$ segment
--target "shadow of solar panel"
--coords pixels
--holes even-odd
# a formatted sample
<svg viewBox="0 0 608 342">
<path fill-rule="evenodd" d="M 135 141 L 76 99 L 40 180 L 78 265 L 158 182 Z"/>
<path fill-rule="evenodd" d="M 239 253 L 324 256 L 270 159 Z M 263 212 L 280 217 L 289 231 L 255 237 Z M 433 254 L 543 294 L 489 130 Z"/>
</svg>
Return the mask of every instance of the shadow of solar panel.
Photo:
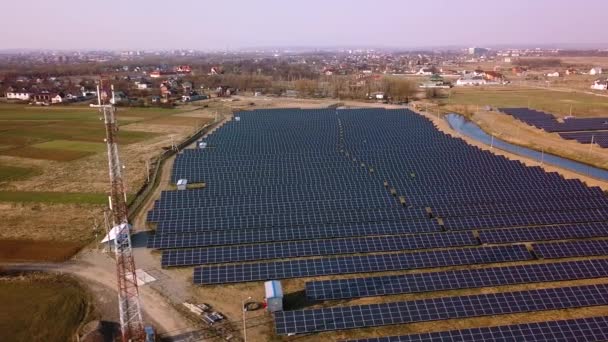
<svg viewBox="0 0 608 342">
<path fill-rule="evenodd" d="M 547 259 L 572 257 L 589 256 L 608 255 L 608 240 L 589 240 L 585 241 L 579 241 L 561 242 L 547 243 L 533 244 L 534 253 L 540 257 Z"/>
<path fill-rule="evenodd" d="M 527 342 L 593 342 L 608 341 L 608 316 L 552 321 L 548 321 L 520 324 L 447 331 L 399 336 L 368 338 L 345 341 L 346 342 L 429 342 L 433 341 L 450 342 L 504 342 L 508 341 Z"/>
<path fill-rule="evenodd" d="M 194 284 L 216 284 L 290 278 L 307 277 L 336 274 L 364 273 L 448 266 L 528 260 L 532 258 L 525 246 L 510 246 L 482 247 L 434 251 L 358 256 L 293 260 L 275 262 L 209 266 L 198 267 L 194 269 Z"/>
<path fill-rule="evenodd" d="M 305 286 L 307 298 L 317 301 L 411 293 L 509 285 L 527 283 L 549 282 L 604 277 L 608 276 L 608 260 L 601 259 L 542 264 L 536 264 L 452 271 L 385 276 L 364 278 L 354 278 L 307 282 Z"/>
<path fill-rule="evenodd" d="M 382 252 L 419 249 L 428 249 L 444 247 L 470 246 L 479 244 L 473 234 L 468 232 L 460 232 L 456 233 L 443 233 L 412 236 L 399 236 L 346 239 L 320 240 L 289 242 L 253 245 L 221 247 L 198 249 L 163 251 L 162 262 L 162 267 L 199 265 L 203 264 L 224 263 L 270 259 L 278 259 L 325 255 Z"/>
<path fill-rule="evenodd" d="M 454 297 L 446 297 L 400 302 L 341 307 L 287 311 L 280 311 L 275 313 L 275 327 L 278 335 L 313 333 L 318 332 L 400 324 L 429 321 L 538 311 L 604 305 L 608 304 L 608 296 L 604 296 L 608 288 L 608 284 L 544 289 L 527 291 L 511 292 Z"/>
</svg>

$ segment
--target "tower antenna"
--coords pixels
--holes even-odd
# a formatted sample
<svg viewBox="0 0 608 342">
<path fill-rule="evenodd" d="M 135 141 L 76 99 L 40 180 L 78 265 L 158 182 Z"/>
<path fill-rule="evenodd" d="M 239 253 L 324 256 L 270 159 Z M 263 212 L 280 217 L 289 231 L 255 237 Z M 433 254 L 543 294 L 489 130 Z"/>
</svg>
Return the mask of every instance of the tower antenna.
<svg viewBox="0 0 608 342">
<path fill-rule="evenodd" d="M 102 77 L 97 88 L 98 104 L 93 106 L 99 109 L 103 116 L 105 125 L 109 172 L 111 187 L 109 199 L 109 206 L 111 211 L 112 227 L 108 235 L 109 239 L 114 239 L 118 290 L 118 299 L 122 340 L 124 342 L 144 341 L 145 337 L 144 327 L 139 299 L 139 295 L 130 235 L 130 225 L 128 221 L 128 211 L 125 188 L 119 156 L 117 136 L 118 128 L 114 106 L 115 100 L 114 89 L 109 80 Z"/>
</svg>

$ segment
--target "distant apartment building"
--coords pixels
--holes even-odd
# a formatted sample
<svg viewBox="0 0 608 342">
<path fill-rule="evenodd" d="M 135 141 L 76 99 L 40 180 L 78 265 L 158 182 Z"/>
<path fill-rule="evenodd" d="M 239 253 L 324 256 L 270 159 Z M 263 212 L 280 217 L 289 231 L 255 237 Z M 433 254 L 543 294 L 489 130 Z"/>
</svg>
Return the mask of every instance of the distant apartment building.
<svg viewBox="0 0 608 342">
<path fill-rule="evenodd" d="M 486 54 L 489 50 L 485 48 L 473 47 L 472 47 L 468 49 L 468 53 L 471 55 L 481 55 Z"/>
</svg>

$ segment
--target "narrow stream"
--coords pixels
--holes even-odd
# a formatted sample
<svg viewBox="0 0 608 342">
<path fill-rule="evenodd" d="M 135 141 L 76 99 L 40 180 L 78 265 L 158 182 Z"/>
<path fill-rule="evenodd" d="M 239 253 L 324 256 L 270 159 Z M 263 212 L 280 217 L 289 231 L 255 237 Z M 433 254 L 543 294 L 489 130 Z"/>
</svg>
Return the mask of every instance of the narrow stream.
<svg viewBox="0 0 608 342">
<path fill-rule="evenodd" d="M 451 127 L 456 131 L 465 136 L 469 137 L 487 145 L 502 150 L 530 158 L 539 162 L 560 167 L 577 173 L 601 180 L 608 181 L 608 170 L 602 169 L 551 154 L 545 153 L 508 143 L 495 137 L 489 135 L 473 122 L 469 121 L 461 115 L 457 114 L 449 114 L 444 117 Z"/>
</svg>

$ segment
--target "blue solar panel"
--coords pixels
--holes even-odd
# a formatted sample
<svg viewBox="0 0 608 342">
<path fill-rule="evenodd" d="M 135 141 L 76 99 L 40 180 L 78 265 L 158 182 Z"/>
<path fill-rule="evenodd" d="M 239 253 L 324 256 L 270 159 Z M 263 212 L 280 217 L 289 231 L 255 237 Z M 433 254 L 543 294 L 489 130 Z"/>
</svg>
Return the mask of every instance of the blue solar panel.
<svg viewBox="0 0 608 342">
<path fill-rule="evenodd" d="M 537 227 L 518 228 L 487 230 L 479 230 L 479 238 L 482 243 L 493 244 L 533 241 L 538 241 L 561 240 L 579 238 L 604 237 L 608 236 L 608 223 L 600 222 L 596 223 L 587 223 Z"/>
<path fill-rule="evenodd" d="M 608 259 L 592 260 L 539 264 L 535 264 L 450 271 L 360 278 L 341 279 L 306 282 L 306 298 L 318 301 L 410 293 L 461 289 L 465 288 L 488 287 L 526 283 L 548 282 L 603 277 L 608 276 Z"/>
<path fill-rule="evenodd" d="M 277 334 L 282 335 L 312 333 L 333 330 L 339 330 L 439 320 L 484 316 L 489 316 L 524 312 L 574 308 L 588 306 L 604 305 L 608 304 L 608 284 L 586 286 L 554 288 L 525 291 L 499 293 L 454 297 L 446 297 L 400 302 L 303 310 L 281 311 L 275 313 L 275 325 Z"/>
<path fill-rule="evenodd" d="M 276 262 L 210 266 L 197 267 L 194 271 L 194 284 L 216 284 L 265 280 L 304 277 L 337 274 L 378 272 L 385 271 L 473 264 L 530 260 L 531 256 L 525 246 L 503 246 L 471 248 L 405 253 L 356 256 L 294 260 Z"/>
<path fill-rule="evenodd" d="M 367 338 L 346 341 L 350 342 L 597 342 L 608 341 L 608 316 L 597 317 L 519 324 L 446 331 L 398 336 Z"/>
<path fill-rule="evenodd" d="M 546 243 L 534 244 L 533 249 L 537 256 L 547 259 L 586 256 L 608 255 L 608 240 L 587 240 L 585 241 L 576 241 L 564 242 Z"/>
<path fill-rule="evenodd" d="M 447 247 L 471 246 L 479 243 L 472 233 L 466 232 L 459 232 L 455 233 L 444 233 L 407 236 L 373 237 L 363 238 L 280 242 L 276 243 L 239 246 L 232 246 L 198 249 L 176 250 L 163 251 L 162 262 L 162 267 L 177 266 L 182 266 L 262 260 L 267 259 L 277 259 L 324 255 L 380 252 Z"/>
</svg>

